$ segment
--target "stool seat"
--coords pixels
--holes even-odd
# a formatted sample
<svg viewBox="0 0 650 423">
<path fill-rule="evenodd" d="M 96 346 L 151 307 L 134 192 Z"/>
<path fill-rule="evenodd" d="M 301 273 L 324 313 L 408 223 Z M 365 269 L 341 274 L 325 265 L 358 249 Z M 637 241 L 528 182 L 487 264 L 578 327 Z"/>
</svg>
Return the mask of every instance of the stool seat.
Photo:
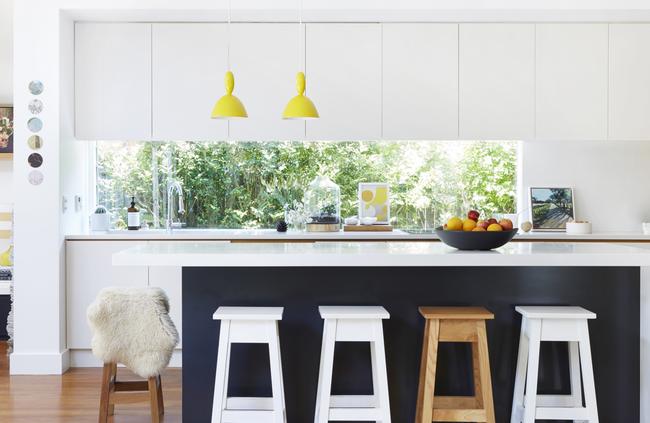
<svg viewBox="0 0 650 423">
<path fill-rule="evenodd" d="M 523 316 L 530 319 L 596 319 L 597 315 L 594 313 L 581 307 L 575 306 L 516 306 L 515 310 Z"/>
<path fill-rule="evenodd" d="M 426 319 L 464 320 L 489 320 L 494 319 L 494 314 L 485 308 L 481 307 L 419 307 L 420 314 Z"/>
<path fill-rule="evenodd" d="M 221 306 L 213 313 L 213 320 L 266 320 L 277 321 L 282 320 L 284 307 L 243 307 Z"/>
<path fill-rule="evenodd" d="M 390 315 L 384 307 L 378 306 L 319 306 L 319 312 L 322 319 L 389 319 Z"/>
</svg>

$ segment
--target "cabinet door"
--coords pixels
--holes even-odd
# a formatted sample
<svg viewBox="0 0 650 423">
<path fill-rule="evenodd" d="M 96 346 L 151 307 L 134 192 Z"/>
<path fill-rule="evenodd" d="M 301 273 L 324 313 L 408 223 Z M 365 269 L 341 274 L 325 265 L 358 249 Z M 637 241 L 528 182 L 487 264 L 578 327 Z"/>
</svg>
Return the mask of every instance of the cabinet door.
<svg viewBox="0 0 650 423">
<path fill-rule="evenodd" d="M 225 94 L 224 77 L 227 67 L 227 33 L 225 24 L 191 23 L 167 23 L 153 25 L 153 63 L 152 67 L 153 89 L 153 139 L 161 141 L 170 140 L 222 140 L 227 138 L 228 130 L 228 121 L 211 119 L 211 112 L 217 100 Z M 236 78 L 235 95 L 239 95 L 239 82 Z"/>
<path fill-rule="evenodd" d="M 331 24 L 309 24 L 306 29 L 307 51 L 307 94 L 314 102 L 320 114 L 320 119 L 307 121 L 307 138 L 318 140 L 372 140 L 381 138 L 381 24 Z"/>
<path fill-rule="evenodd" d="M 151 25 L 135 23 L 77 23 L 75 27 L 75 130 L 76 138 L 84 140 L 149 140 L 151 136 Z"/>
<path fill-rule="evenodd" d="M 147 268 L 143 266 L 112 266 L 112 254 L 137 245 L 145 245 L 147 241 L 66 241 L 66 294 L 67 346 L 71 349 L 91 349 L 91 332 L 86 319 L 86 309 L 95 299 L 101 289 L 111 286 L 136 287 L 144 287 L 147 283 Z"/>
<path fill-rule="evenodd" d="M 650 140 L 650 24 L 610 24 L 609 111 L 609 138 L 615 140 Z"/>
<path fill-rule="evenodd" d="M 535 43 L 534 24 L 460 24 L 459 29 L 459 101 L 460 139 L 530 139 L 534 137 L 534 77 Z"/>
<path fill-rule="evenodd" d="M 291 98 L 296 95 L 296 73 L 304 68 L 299 62 L 298 39 L 299 32 L 297 24 L 238 24 L 232 26 L 231 64 L 236 80 L 237 94 L 244 104 L 249 115 L 247 119 L 233 120 L 229 122 L 230 130 L 229 138 L 236 140 L 273 140 L 302 139 L 305 135 L 305 122 L 301 120 L 282 120 L 283 110 Z M 301 54 L 301 59 L 305 56 Z"/>
<path fill-rule="evenodd" d="M 607 136 L 608 35 L 608 24 L 538 24 L 536 28 L 536 139 L 571 140 L 605 140 Z"/>
<path fill-rule="evenodd" d="M 383 139 L 456 139 L 458 135 L 458 24 L 383 24 Z"/>
<path fill-rule="evenodd" d="M 154 266 L 149 268 L 149 278 L 148 285 L 162 288 L 166 293 L 168 297 L 170 305 L 170 316 L 176 327 L 180 337 L 180 341 L 176 349 L 182 349 L 182 267 L 168 267 Z"/>
</svg>

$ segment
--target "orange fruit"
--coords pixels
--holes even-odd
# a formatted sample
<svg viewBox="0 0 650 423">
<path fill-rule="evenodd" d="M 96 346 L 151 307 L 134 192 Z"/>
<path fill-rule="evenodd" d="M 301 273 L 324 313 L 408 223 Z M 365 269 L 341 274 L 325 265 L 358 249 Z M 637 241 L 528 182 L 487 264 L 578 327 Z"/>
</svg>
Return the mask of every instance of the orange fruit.
<svg viewBox="0 0 650 423">
<path fill-rule="evenodd" d="M 484 232 L 487 230 L 485 228 L 477 226 L 478 227 L 476 227 L 471 231 Z"/>
<path fill-rule="evenodd" d="M 502 226 L 497 223 L 493 223 L 488 226 L 487 231 L 494 231 L 498 232 L 499 231 L 503 231 L 503 230 Z"/>
<path fill-rule="evenodd" d="M 468 218 L 463 221 L 463 231 L 471 231 L 475 228 L 477 227 L 477 222 L 473 220 Z"/>
<path fill-rule="evenodd" d="M 448 220 L 446 230 L 459 231 L 463 229 L 463 222 L 460 218 L 456 217 L 453 217 Z"/>
</svg>

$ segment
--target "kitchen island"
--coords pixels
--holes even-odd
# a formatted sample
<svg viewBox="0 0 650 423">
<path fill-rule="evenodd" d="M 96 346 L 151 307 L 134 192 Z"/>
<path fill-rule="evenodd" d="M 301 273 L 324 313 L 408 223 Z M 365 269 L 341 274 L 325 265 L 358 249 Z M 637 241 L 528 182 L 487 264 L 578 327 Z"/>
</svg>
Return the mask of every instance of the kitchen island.
<svg viewBox="0 0 650 423">
<path fill-rule="evenodd" d="M 496 314 L 495 320 L 487 324 L 497 421 L 507 421 L 510 413 L 520 322 L 513 306 L 523 304 L 583 306 L 599 315 L 590 325 L 600 421 L 645 421 L 649 416 L 639 393 L 648 393 L 647 323 L 640 316 L 647 316 L 645 267 L 650 267 L 650 250 L 618 244 L 596 243 L 512 243 L 491 252 L 461 252 L 435 242 L 390 242 L 259 243 L 231 244 L 227 242 L 152 242 L 114 254 L 113 265 L 148 266 L 181 266 L 183 270 L 183 416 L 188 421 L 206 421 L 210 414 L 219 329 L 218 323 L 212 320 L 212 312 L 220 305 L 285 306 L 285 311 L 280 330 L 288 421 L 311 421 L 313 416 L 322 327 L 316 306 L 339 304 L 385 306 L 392 318 L 384 323 L 393 422 L 407 422 L 413 420 L 423 323 L 416 309 L 421 305 L 484 305 Z M 232 350 L 230 394 L 241 396 L 270 394 L 264 348 L 240 345 Z M 337 346 L 332 392 L 355 394 L 368 393 L 370 374 L 367 345 L 353 343 Z M 471 394 L 470 350 L 463 344 L 440 347 L 438 392 L 458 395 Z M 564 394 L 568 389 L 568 368 L 565 344 L 550 344 L 543 347 L 539 392 Z"/>
</svg>

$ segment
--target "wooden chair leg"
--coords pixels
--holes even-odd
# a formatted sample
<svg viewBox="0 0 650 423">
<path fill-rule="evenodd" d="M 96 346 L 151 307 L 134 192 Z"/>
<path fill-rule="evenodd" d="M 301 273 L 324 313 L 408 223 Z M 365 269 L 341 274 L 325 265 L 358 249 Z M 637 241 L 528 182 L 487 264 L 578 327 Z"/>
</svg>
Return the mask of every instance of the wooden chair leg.
<svg viewBox="0 0 650 423">
<path fill-rule="evenodd" d="M 117 379 L 117 363 L 112 363 L 111 366 L 111 371 L 110 382 L 113 387 Z M 110 399 L 110 392 L 109 394 L 109 401 L 108 412 L 108 416 L 113 416 L 114 414 L 114 410 L 115 406 Z"/>
<path fill-rule="evenodd" d="M 148 380 L 148 388 L 150 399 L 150 403 L 152 423 L 160 423 L 159 401 L 158 392 L 157 381 L 157 377 L 150 377 Z"/>
<path fill-rule="evenodd" d="M 164 415 L 164 404 L 162 386 L 162 382 L 161 377 L 159 374 L 157 377 L 157 394 L 158 404 L 159 414 L 160 416 Z"/>
<path fill-rule="evenodd" d="M 435 382 L 436 373 L 437 353 L 440 321 L 437 319 L 427 319 L 425 325 L 421 360 L 418 393 L 416 411 L 416 423 L 431 423 L 433 418 L 433 405 Z"/>
<path fill-rule="evenodd" d="M 101 390 L 98 423 L 107 423 L 109 414 L 109 401 L 112 382 L 111 376 L 112 376 L 112 363 L 105 363 L 103 369 L 101 385 Z"/>
<path fill-rule="evenodd" d="M 481 385 L 481 389 L 483 394 L 483 405 L 486 415 L 487 423 L 495 423 L 495 416 L 491 378 L 491 377 L 486 328 L 485 320 L 477 321 L 478 349 Z"/>
</svg>

